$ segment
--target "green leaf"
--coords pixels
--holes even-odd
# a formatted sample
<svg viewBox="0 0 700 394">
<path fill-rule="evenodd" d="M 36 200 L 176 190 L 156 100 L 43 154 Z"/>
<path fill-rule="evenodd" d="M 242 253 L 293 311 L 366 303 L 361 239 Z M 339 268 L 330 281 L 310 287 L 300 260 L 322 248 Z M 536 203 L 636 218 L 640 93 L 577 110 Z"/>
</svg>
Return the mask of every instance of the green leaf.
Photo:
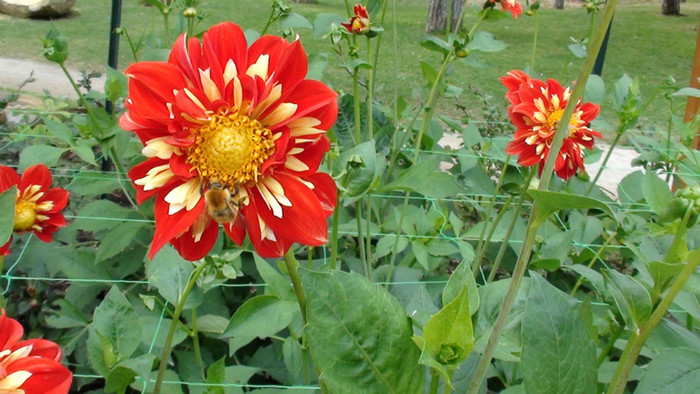
<svg viewBox="0 0 700 394">
<path fill-rule="evenodd" d="M 451 384 L 450 379 L 451 372 L 463 361 L 467 358 L 473 347 L 474 343 L 473 330 L 469 305 L 469 290 L 465 284 L 457 297 L 430 318 L 423 329 L 422 338 L 414 336 L 413 339 L 422 351 L 419 363 L 435 369 L 440 373 L 445 381 Z"/>
<path fill-rule="evenodd" d="M 92 165 L 97 165 L 92 147 L 84 145 L 76 145 L 71 148 L 71 151 L 74 153 L 84 161 Z"/>
<path fill-rule="evenodd" d="M 117 357 L 117 361 L 127 359 L 137 348 L 140 342 L 141 336 L 141 329 L 138 315 L 129 301 L 116 286 L 113 286 L 98 307 L 95 309 L 93 317 L 93 325 L 96 331 L 112 344 L 114 353 Z"/>
<path fill-rule="evenodd" d="M 71 192 L 79 195 L 90 196 L 106 194 L 120 187 L 119 182 L 113 175 L 111 175 L 96 171 L 82 171 L 75 175 L 71 183 L 66 188 Z"/>
<path fill-rule="evenodd" d="M 50 118 L 44 118 L 44 125 L 49 133 L 54 136 L 58 138 L 64 142 L 68 144 L 72 144 L 74 137 L 74 132 L 69 127 L 62 123 L 55 121 Z"/>
<path fill-rule="evenodd" d="M 336 173 L 341 174 L 339 185 L 344 189 L 347 196 L 344 200 L 344 204 L 348 205 L 360 198 L 370 190 L 378 180 L 379 177 L 383 172 L 387 162 L 382 157 L 377 155 L 374 139 L 344 151 L 340 156 L 336 163 Z"/>
<path fill-rule="evenodd" d="M 376 286 L 358 274 L 339 271 L 320 273 L 300 269 L 301 281 L 307 295 L 307 311 L 308 323 L 306 329 L 309 349 L 321 373 L 322 382 L 334 393 L 380 392 L 385 393 L 422 393 L 424 389 L 425 369 L 418 365 L 419 349 L 411 342 L 412 328 L 399 302 L 380 286 Z"/>
<path fill-rule="evenodd" d="M 646 368 L 635 391 L 636 394 L 669 393 L 695 393 L 700 385 L 700 352 L 693 349 L 687 349 L 677 348 L 662 354 L 654 358 Z"/>
<path fill-rule="evenodd" d="M 654 173 L 649 170 L 642 179 L 641 188 L 643 194 L 646 201 L 650 206 L 653 211 L 657 214 L 661 214 L 673 198 L 673 196 L 667 184 Z"/>
<path fill-rule="evenodd" d="M 124 222 L 113 227 L 102 240 L 96 254 L 95 262 L 99 263 L 120 253 L 126 250 L 129 245 L 133 242 L 136 237 L 137 233 L 147 225 L 147 223 L 135 222 Z"/>
<path fill-rule="evenodd" d="M 591 74 L 588 79 L 586 83 L 584 95 L 585 100 L 600 105 L 604 101 L 605 97 L 605 88 L 603 80 L 599 75 Z"/>
<path fill-rule="evenodd" d="M 415 257 L 417 262 L 423 267 L 425 271 L 430 271 L 430 265 L 429 258 L 426 245 L 420 240 L 416 239 L 411 241 L 412 251 Z"/>
<path fill-rule="evenodd" d="M 602 271 L 606 286 L 612 295 L 619 310 L 629 329 L 639 329 L 641 326 L 651 314 L 652 306 L 651 297 L 647 289 L 634 278 L 611 269 L 607 269 Z"/>
<path fill-rule="evenodd" d="M 421 60 L 420 64 L 423 75 L 423 77 L 426 82 L 428 86 L 432 86 L 435 82 L 437 78 L 437 72 L 433 66 L 430 63 L 422 61 Z"/>
<path fill-rule="evenodd" d="M 66 149 L 45 145 L 29 145 L 21 151 L 19 160 L 18 171 L 21 172 L 33 165 L 40 164 L 44 164 L 48 167 L 55 167 Z"/>
<path fill-rule="evenodd" d="M 254 253 L 254 259 L 256 267 L 264 282 L 268 285 L 265 290 L 266 294 L 271 294 L 282 300 L 295 301 L 296 297 L 292 286 L 289 280 L 278 271 L 273 268 L 269 263 Z"/>
<path fill-rule="evenodd" d="M 691 87 L 684 87 L 673 93 L 672 96 L 693 97 L 700 98 L 700 89 Z"/>
<path fill-rule="evenodd" d="M 222 334 L 225 330 L 229 323 L 229 320 L 226 318 L 221 316 L 210 314 L 199 316 L 197 318 L 197 329 L 201 332 L 205 332 L 217 334 Z"/>
<path fill-rule="evenodd" d="M 548 393 L 591 393 L 597 391 L 596 348 L 577 309 L 577 300 L 565 294 L 550 284 L 540 274 L 530 271 L 532 281 L 522 324 L 522 335 L 523 345 L 520 365 L 522 370 L 523 383 L 527 392 Z"/>
<path fill-rule="evenodd" d="M 9 240 L 12 234 L 13 230 L 15 211 L 15 204 L 17 189 L 17 187 L 13 185 L 8 189 L 0 194 L 0 246 L 5 245 Z"/>
<path fill-rule="evenodd" d="M 288 326 L 299 312 L 299 308 L 296 302 L 279 300 L 276 296 L 262 295 L 248 299 L 233 315 L 227 327 L 222 335 L 223 338 L 240 337 L 253 339 L 257 337 L 263 339 L 271 336 L 275 334 Z"/>
<path fill-rule="evenodd" d="M 105 229 L 110 229 L 122 219 L 139 217 L 138 213 L 128 208 L 123 207 L 111 201 L 105 200 L 98 200 L 89 203 L 82 207 L 76 214 L 77 217 L 71 225 L 79 229 L 87 231 L 99 231 Z"/>
<path fill-rule="evenodd" d="M 290 377 L 290 382 L 294 383 L 302 381 L 303 367 L 303 354 L 301 346 L 298 340 L 291 337 L 287 337 L 284 342 L 283 347 L 283 352 L 284 362 Z"/>
<path fill-rule="evenodd" d="M 421 40 L 420 45 L 424 48 L 428 50 L 440 53 L 445 56 L 450 52 L 452 48 L 450 44 L 443 40 L 437 37 L 430 35 L 424 35 Z"/>
<path fill-rule="evenodd" d="M 496 52 L 501 51 L 508 47 L 508 44 L 502 41 L 498 40 L 494 38 L 493 34 L 486 32 L 482 30 L 478 30 L 472 39 L 467 46 L 470 50 L 474 51 L 489 52 Z"/>
<path fill-rule="evenodd" d="M 614 216 L 612 211 L 608 205 L 601 201 L 592 198 L 566 193 L 532 189 L 527 191 L 537 204 L 537 215 L 536 220 L 541 223 L 551 214 L 566 209 L 598 209 L 612 216 Z"/>
<path fill-rule="evenodd" d="M 325 13 L 320 13 L 315 17 L 313 25 L 314 34 L 314 38 L 318 39 L 325 36 L 329 34 L 334 30 L 334 26 L 340 26 L 340 23 L 344 22 L 347 19 L 337 14 Z"/>
<path fill-rule="evenodd" d="M 290 12 L 280 18 L 280 23 L 283 29 L 306 29 L 313 30 L 314 26 L 303 16 L 299 14 L 294 12 Z"/>
<path fill-rule="evenodd" d="M 117 392 L 120 393 L 124 393 L 126 389 L 131 383 L 135 381 L 136 373 L 131 369 L 119 366 L 112 370 L 106 378 L 104 391 L 107 393 Z"/>
<path fill-rule="evenodd" d="M 407 170 L 391 182 L 377 189 L 377 192 L 385 192 L 399 190 L 419 193 L 429 198 L 438 199 L 443 199 L 448 197 L 452 197 L 465 192 L 464 188 L 458 183 L 453 175 L 440 171 L 439 166 L 440 158 L 434 157 L 414 164 Z"/>
<path fill-rule="evenodd" d="M 397 243 L 396 253 L 402 252 L 407 246 L 409 242 L 408 238 L 399 235 L 393 234 L 380 237 L 377 243 L 375 254 L 375 258 L 380 258 L 388 255 L 393 252 L 394 244 Z"/>
<path fill-rule="evenodd" d="M 211 386 L 208 386 L 205 392 L 207 394 L 224 394 L 224 387 L 215 385 L 225 383 L 226 379 L 225 372 L 225 358 L 221 358 L 209 366 L 206 377 L 206 383 L 211 384 Z"/>
<path fill-rule="evenodd" d="M 108 100 L 114 102 L 115 102 L 121 98 L 125 97 L 128 91 L 128 82 L 126 77 L 123 73 L 116 70 L 108 66 L 107 67 L 106 74 L 106 78 L 104 86 L 104 91 Z"/>
<path fill-rule="evenodd" d="M 469 299 L 469 305 L 468 305 L 470 313 L 473 314 L 478 310 L 480 301 L 478 289 L 474 276 L 471 270 L 470 261 L 466 260 L 462 260 L 449 279 L 443 290 L 442 297 L 442 301 L 443 305 L 447 305 L 457 298 L 464 287 L 466 286 Z"/>
<path fill-rule="evenodd" d="M 151 285 L 157 288 L 158 292 L 169 302 L 173 305 L 177 305 L 185 289 L 187 283 L 191 274 L 194 270 L 194 264 L 185 260 L 170 246 L 165 246 L 151 261 L 146 263 L 146 275 Z M 201 290 L 195 286 L 192 289 L 184 305 L 185 310 L 193 308 L 201 304 L 203 297 Z"/>
</svg>

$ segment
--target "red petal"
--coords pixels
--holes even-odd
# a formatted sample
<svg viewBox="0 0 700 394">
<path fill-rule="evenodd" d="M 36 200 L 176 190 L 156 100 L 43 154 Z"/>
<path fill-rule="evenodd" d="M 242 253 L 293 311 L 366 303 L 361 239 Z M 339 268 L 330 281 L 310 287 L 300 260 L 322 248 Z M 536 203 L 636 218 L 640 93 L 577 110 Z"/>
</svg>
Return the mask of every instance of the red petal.
<svg viewBox="0 0 700 394">
<path fill-rule="evenodd" d="M 67 205 L 69 197 L 69 192 L 61 188 L 55 188 L 48 191 L 38 202 L 49 201 L 53 201 L 53 208 L 48 213 L 55 213 L 61 211 Z"/>
<path fill-rule="evenodd" d="M 155 200 L 155 205 L 154 209 L 155 217 L 155 231 L 154 236 L 149 253 L 149 259 L 152 259 L 155 254 L 166 244 L 186 231 L 192 225 L 199 214 L 204 210 L 205 204 L 204 199 L 200 199 L 196 206 L 190 211 L 184 209 L 172 215 L 167 212 L 170 204 L 162 200 L 173 187 L 166 189 L 161 189 L 162 191 Z"/>
<path fill-rule="evenodd" d="M 20 181 L 20 178 L 16 171 L 12 168 L 7 166 L 0 166 L 0 192 L 3 192 L 10 188 L 11 186 L 18 185 Z"/>
<path fill-rule="evenodd" d="M 132 80 L 137 80 L 145 87 L 151 90 L 156 96 L 161 98 L 163 102 L 174 102 L 174 96 L 173 90 L 180 90 L 187 87 L 187 83 L 181 71 L 173 64 L 162 62 L 145 61 L 132 64 L 125 70 L 125 74 Z"/>
<path fill-rule="evenodd" d="M 211 250 L 216 242 L 218 234 L 218 222 L 212 221 L 205 229 L 198 243 L 196 242 L 192 234 L 192 226 L 185 233 L 171 241 L 171 243 L 183 258 L 189 261 L 195 261 L 204 258 Z"/>
<path fill-rule="evenodd" d="M 246 70 L 240 68 L 247 66 L 247 44 L 244 33 L 239 26 L 229 22 L 225 22 L 212 26 L 203 36 L 204 48 L 210 48 L 219 61 L 219 66 L 222 72 L 224 70 L 229 59 L 233 61 L 237 68 L 239 74 L 245 73 Z"/>
<path fill-rule="evenodd" d="M 300 176 L 310 175 L 317 172 L 319 166 L 323 159 L 323 155 L 330 149 L 330 141 L 326 136 L 322 135 L 317 139 L 313 141 L 295 145 L 295 147 L 303 148 L 304 151 L 294 156 L 299 160 L 306 164 L 309 168 L 308 170 L 298 172 L 289 170 L 287 170 Z"/>
<path fill-rule="evenodd" d="M 39 164 L 30 167 L 26 169 L 22 175 L 19 185 L 19 189 L 23 191 L 31 185 L 39 185 L 41 190 L 45 192 L 50 188 L 52 179 L 49 171 L 47 167 L 43 164 Z"/>
<path fill-rule="evenodd" d="M 10 254 L 10 250 L 9 247 L 11 243 L 12 239 L 12 237 L 10 237 L 10 238 L 6 244 L 0 247 L 0 256 L 5 256 Z"/>
<path fill-rule="evenodd" d="M 0 317 L 0 351 L 6 350 L 12 347 L 22 338 L 23 334 L 23 328 L 21 324 L 15 320 L 10 318 L 6 316 L 6 312 L 3 308 Z"/>
<path fill-rule="evenodd" d="M 326 213 L 326 216 L 330 216 L 333 212 L 337 204 L 337 188 L 333 179 L 328 174 L 322 173 L 316 173 L 314 174 L 303 177 L 304 180 L 312 183 L 316 187 L 312 190 L 317 196 L 322 207 Z"/>
<path fill-rule="evenodd" d="M 128 176 L 133 182 L 146 176 L 149 170 L 155 167 L 168 163 L 168 160 L 164 160 L 156 157 L 150 158 L 143 162 L 132 167 L 128 172 Z M 137 192 L 136 198 L 139 204 L 151 197 L 157 194 L 163 189 L 171 187 L 175 182 L 180 183 L 180 181 L 175 177 L 174 177 L 160 188 L 156 188 L 148 191 L 145 191 L 141 185 L 133 184 Z"/>
<path fill-rule="evenodd" d="M 35 356 L 47 359 L 51 359 L 56 361 L 60 361 L 62 353 L 60 347 L 55 343 L 51 341 L 43 339 L 30 339 L 17 343 L 12 349 L 13 351 L 26 346 L 32 346 L 32 350 L 28 356 Z"/>
<path fill-rule="evenodd" d="M 326 111 L 329 106 L 331 107 L 336 105 L 337 95 L 334 91 L 329 88 L 324 84 L 315 80 L 302 80 L 296 87 L 285 99 L 285 102 L 294 103 L 298 105 L 297 109 L 294 115 L 279 124 L 269 126 L 273 130 L 288 123 L 293 120 L 306 116 L 318 110 Z"/>
<path fill-rule="evenodd" d="M 17 371 L 29 371 L 32 375 L 19 387 L 27 393 L 60 394 L 68 393 L 72 382 L 72 373 L 65 367 L 55 360 L 37 357 L 25 357 L 12 362 L 6 368 L 8 375 Z"/>
</svg>

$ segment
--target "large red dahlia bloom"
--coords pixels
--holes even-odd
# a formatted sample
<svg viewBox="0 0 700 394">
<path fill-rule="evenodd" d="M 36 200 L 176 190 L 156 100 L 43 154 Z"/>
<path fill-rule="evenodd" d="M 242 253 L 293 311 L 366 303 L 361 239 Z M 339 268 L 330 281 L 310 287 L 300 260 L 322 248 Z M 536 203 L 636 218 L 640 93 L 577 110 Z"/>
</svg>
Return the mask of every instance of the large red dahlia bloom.
<svg viewBox="0 0 700 394">
<path fill-rule="evenodd" d="M 45 242 L 51 242 L 54 233 L 60 227 L 66 226 L 66 221 L 61 211 L 66 205 L 70 194 L 62 188 L 51 188 L 52 178 L 48 169 L 43 163 L 26 169 L 21 178 L 13 168 L 5 166 L 0 166 L 0 194 L 13 186 L 17 186 L 15 205 L 15 214 L 13 230 L 18 233 L 32 231 L 41 240 Z M 10 240 L 4 245 L 0 247 L 0 256 L 9 254 Z"/>
<path fill-rule="evenodd" d="M 514 140 L 507 145 L 506 152 L 511 155 L 518 155 L 518 164 L 525 166 L 532 166 L 538 164 L 540 174 L 548 156 L 553 138 L 571 93 L 569 88 L 564 89 L 557 81 L 550 79 L 546 82 L 529 78 L 523 71 L 514 70 L 499 80 L 509 89 L 505 96 L 511 104 L 508 109 L 509 117 L 517 129 L 514 136 Z M 600 138 L 602 134 L 589 128 L 590 122 L 599 114 L 600 106 L 590 103 L 578 102 L 570 122 L 568 135 L 565 139 L 556 160 L 554 170 L 559 177 L 565 180 L 574 175 L 579 168 L 585 171 L 583 160 L 584 154 L 583 149 L 593 149 L 594 137 Z"/>
<path fill-rule="evenodd" d="M 35 339 L 20 341 L 23 335 L 23 329 L 20 323 L 13 319 L 7 318 L 4 308 L 0 315 L 0 392 L 32 394 L 36 393 L 57 394 L 68 393 L 72 382 L 72 373 L 64 366 L 60 364 L 61 356 L 61 349 L 53 342 L 42 339 Z"/>
<path fill-rule="evenodd" d="M 299 41 L 290 43 L 278 37 L 264 36 L 248 47 L 242 30 L 230 22 L 211 27 L 203 36 L 202 41 L 182 35 L 177 40 L 167 62 L 142 62 L 131 65 L 125 72 L 129 79 L 129 95 L 126 101 L 127 112 L 119 119 L 122 128 L 136 132 L 144 146 L 143 153 L 149 159 L 129 170 L 129 177 L 136 183 L 138 203 L 155 196 L 155 233 L 149 254 L 151 258 L 169 241 L 185 259 L 194 260 L 204 257 L 215 243 L 220 222 L 229 237 L 240 245 L 246 233 L 261 257 L 277 257 L 283 255 L 294 242 L 316 246 L 327 242 L 327 219 L 335 207 L 337 190 L 331 177 L 317 171 L 324 153 L 331 147 L 325 133 L 335 120 L 337 115 L 336 93 L 320 82 L 306 79 L 307 58 Z"/>
</svg>

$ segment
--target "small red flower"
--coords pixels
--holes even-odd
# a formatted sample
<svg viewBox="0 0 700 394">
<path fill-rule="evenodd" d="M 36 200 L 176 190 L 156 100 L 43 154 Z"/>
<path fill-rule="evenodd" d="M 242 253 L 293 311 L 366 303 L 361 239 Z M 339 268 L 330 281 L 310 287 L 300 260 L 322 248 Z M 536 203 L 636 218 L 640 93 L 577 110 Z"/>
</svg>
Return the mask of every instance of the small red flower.
<svg viewBox="0 0 700 394">
<path fill-rule="evenodd" d="M 505 96 L 511 104 L 508 109 L 509 117 L 517 129 L 514 136 L 514 140 L 507 145 L 506 152 L 511 155 L 518 155 L 518 164 L 525 166 L 539 165 L 540 175 L 549 152 L 553 138 L 571 93 L 569 88 L 564 89 L 557 81 L 550 79 L 545 83 L 539 80 L 529 78 L 524 72 L 515 70 L 499 80 L 509 89 Z M 593 149 L 594 137 L 600 138 L 602 134 L 589 128 L 589 124 L 599 114 L 600 106 L 590 103 L 578 102 L 570 122 L 568 135 L 564 140 L 563 145 L 556 160 L 554 170 L 559 177 L 565 180 L 574 175 L 580 169 L 585 170 L 583 161 L 584 153 L 583 149 Z"/>
<path fill-rule="evenodd" d="M 68 393 L 72 382 L 72 373 L 64 366 L 60 364 L 61 356 L 61 349 L 53 342 L 42 339 L 33 339 L 20 341 L 23 335 L 23 329 L 20 323 L 13 319 L 7 317 L 4 308 L 0 315 L 0 392 L 15 393 L 24 393 L 31 394 L 36 393 L 57 394 Z"/>
<path fill-rule="evenodd" d="M 47 167 L 43 163 L 26 169 L 21 178 L 14 169 L 6 166 L 0 166 L 0 192 L 3 192 L 16 185 L 17 189 L 15 204 L 15 214 L 13 230 L 18 233 L 32 231 L 41 240 L 45 242 L 51 242 L 54 233 L 58 228 L 66 226 L 66 221 L 61 211 L 66 205 L 70 194 L 62 188 L 51 188 L 52 178 Z M 0 247 L 0 255 L 8 255 L 10 240 L 4 245 Z"/>
<path fill-rule="evenodd" d="M 129 95 L 126 101 L 127 112 L 119 119 L 121 127 L 136 133 L 144 146 L 142 152 L 148 159 L 129 170 L 129 176 L 136 186 L 138 203 L 154 196 L 156 229 L 149 253 L 151 259 L 168 241 L 188 260 L 199 260 L 210 251 L 217 238 L 220 224 L 231 239 L 240 245 L 247 234 L 257 252 L 263 257 L 278 257 L 284 254 L 294 242 L 316 246 L 327 242 L 327 219 L 335 208 L 337 191 L 332 177 L 317 171 L 324 155 L 331 147 L 325 134 L 337 117 L 336 93 L 320 82 L 306 79 L 307 57 L 299 41 L 290 43 L 278 37 L 266 36 L 260 38 L 249 47 L 241 28 L 231 23 L 222 23 L 214 26 L 204 33 L 202 41 L 182 35 L 177 40 L 167 62 L 142 62 L 131 65 L 125 72 L 129 79 Z"/>
<path fill-rule="evenodd" d="M 514 20 L 523 12 L 522 8 L 518 2 L 514 0 L 491 0 L 492 3 L 500 2 L 502 7 L 503 11 L 512 13 Z"/>
<path fill-rule="evenodd" d="M 369 15 L 365 6 L 357 3 L 354 7 L 354 12 L 355 16 L 351 17 L 350 22 L 342 23 L 340 24 L 347 29 L 348 32 L 355 34 L 364 34 L 368 32 L 370 28 L 370 24 Z"/>
</svg>

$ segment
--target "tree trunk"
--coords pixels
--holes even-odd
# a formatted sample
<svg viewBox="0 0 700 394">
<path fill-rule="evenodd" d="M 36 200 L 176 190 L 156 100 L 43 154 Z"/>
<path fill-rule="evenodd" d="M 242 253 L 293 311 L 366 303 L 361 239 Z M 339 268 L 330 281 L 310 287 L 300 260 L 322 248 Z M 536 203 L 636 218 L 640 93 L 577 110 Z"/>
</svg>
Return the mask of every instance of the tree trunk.
<svg viewBox="0 0 700 394">
<path fill-rule="evenodd" d="M 428 14 L 425 31 L 426 33 L 441 32 L 446 32 L 447 26 L 448 3 L 451 1 L 452 9 L 450 14 L 451 18 L 450 29 L 453 32 L 457 31 L 459 27 L 460 20 L 459 20 L 465 0 L 430 0 Z"/>
<path fill-rule="evenodd" d="M 663 0 L 662 3 L 662 14 L 665 15 L 680 15 L 680 0 Z"/>
<path fill-rule="evenodd" d="M 555 0 L 554 4 L 554 8 L 557 9 L 564 9 L 564 0 Z"/>
</svg>

